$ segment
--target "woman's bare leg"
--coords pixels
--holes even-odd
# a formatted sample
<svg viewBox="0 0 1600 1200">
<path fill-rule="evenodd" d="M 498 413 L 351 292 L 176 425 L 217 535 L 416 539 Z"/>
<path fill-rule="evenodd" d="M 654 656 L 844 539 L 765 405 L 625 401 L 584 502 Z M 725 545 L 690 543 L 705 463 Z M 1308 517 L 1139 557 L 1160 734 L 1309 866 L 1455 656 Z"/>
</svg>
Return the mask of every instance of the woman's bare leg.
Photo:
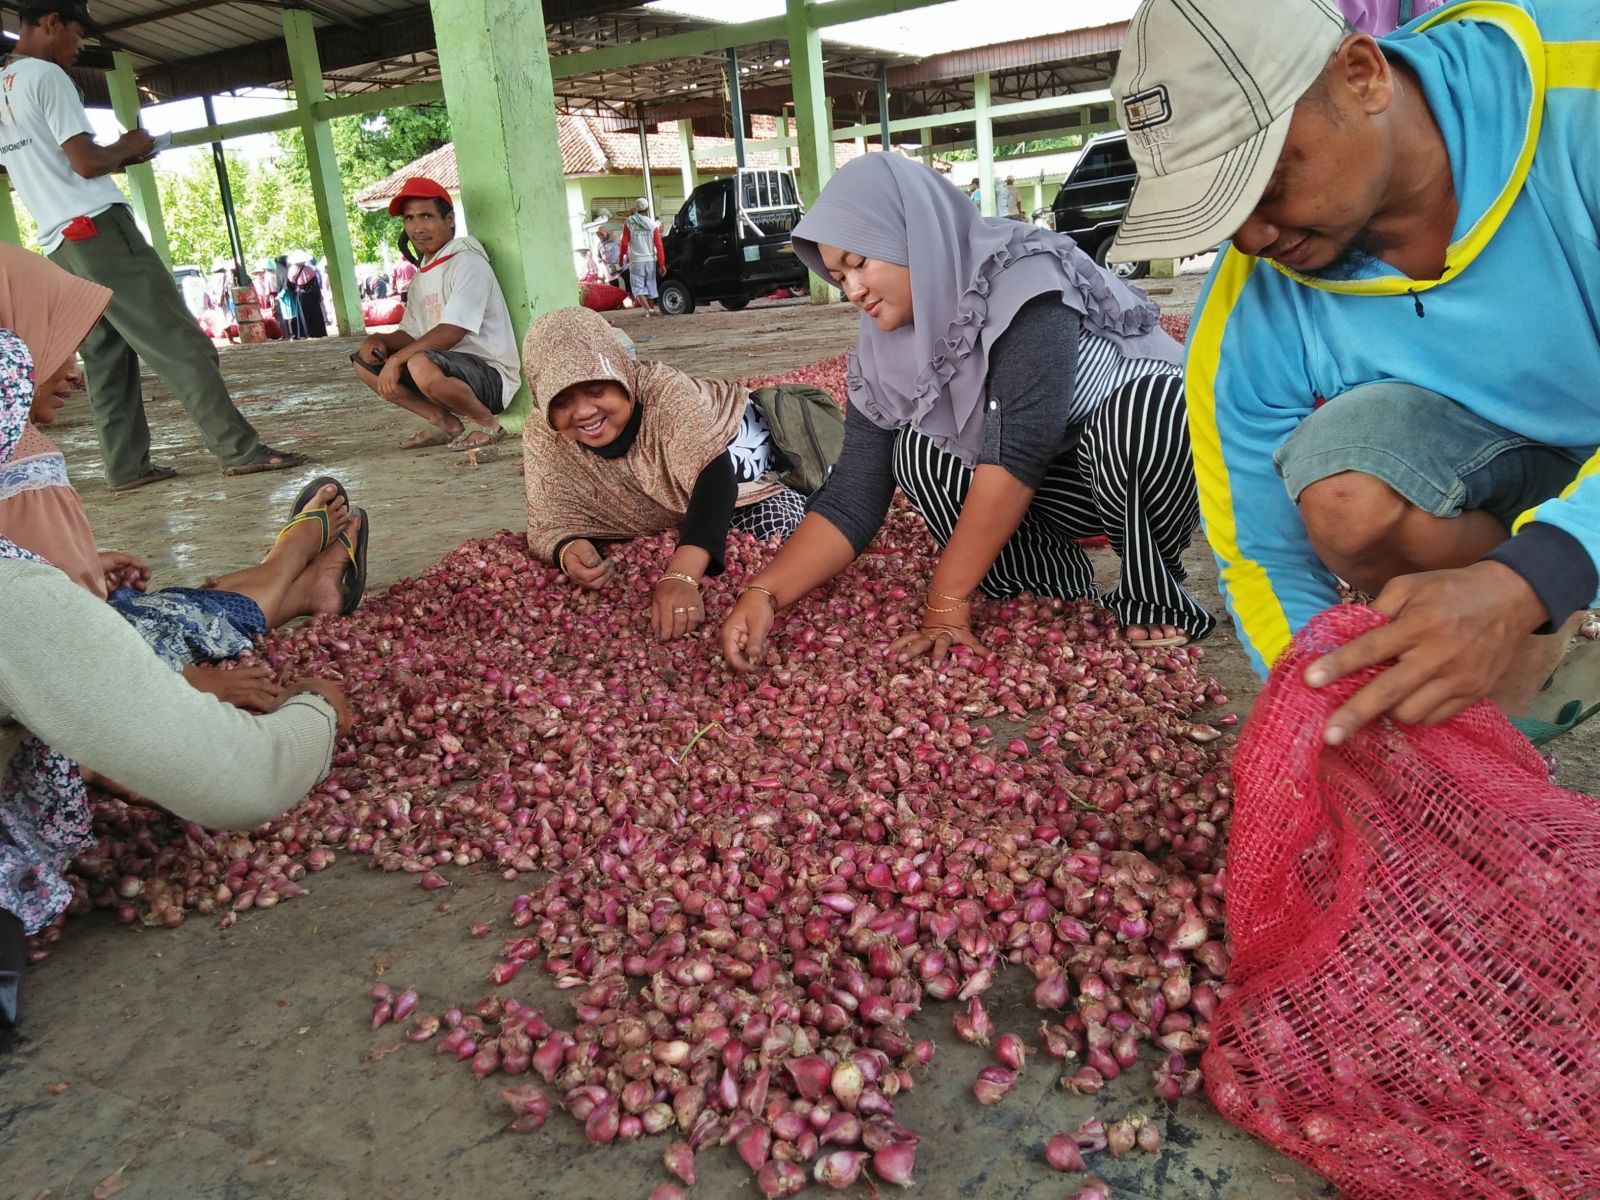
<svg viewBox="0 0 1600 1200">
<path fill-rule="evenodd" d="M 348 562 L 343 546 L 331 540 L 326 551 L 321 548 L 319 524 L 308 521 L 297 524 L 276 542 L 259 565 L 229 574 L 212 582 L 210 587 L 248 596 L 261 607 L 270 629 L 305 613 L 290 611 L 294 606 L 285 602 L 297 581 L 322 557 L 334 552 Z M 337 488 L 329 484 L 319 491 L 306 510 L 325 508 L 329 511 L 330 540 L 352 526 L 353 516 Z"/>
</svg>

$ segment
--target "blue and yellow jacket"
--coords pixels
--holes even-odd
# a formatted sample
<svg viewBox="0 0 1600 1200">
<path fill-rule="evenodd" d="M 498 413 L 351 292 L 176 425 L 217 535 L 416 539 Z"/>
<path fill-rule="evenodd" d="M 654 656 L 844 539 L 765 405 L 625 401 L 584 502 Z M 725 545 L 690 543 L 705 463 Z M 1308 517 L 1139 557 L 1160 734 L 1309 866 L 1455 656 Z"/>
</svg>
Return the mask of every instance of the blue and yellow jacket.
<svg viewBox="0 0 1600 1200">
<path fill-rule="evenodd" d="M 1273 467 L 1272 454 L 1319 403 L 1363 384 L 1393 379 L 1436 391 L 1488 420 L 1540 443 L 1586 454 L 1600 443 L 1600 3 L 1595 0 L 1459 0 L 1382 39 L 1385 51 L 1415 69 L 1448 146 L 1461 210 L 1440 280 L 1414 281 L 1375 259 L 1351 279 L 1314 278 L 1228 248 L 1207 280 L 1188 341 L 1187 390 L 1202 509 L 1225 600 L 1257 671 L 1264 673 L 1299 628 L 1337 599 L 1335 580 L 1313 551 L 1300 516 Z M 1597 602 L 1600 572 L 1600 455 L 1593 456 L 1562 495 L 1523 515 L 1512 539 L 1494 556 L 1520 572 L 1557 616 Z"/>
</svg>

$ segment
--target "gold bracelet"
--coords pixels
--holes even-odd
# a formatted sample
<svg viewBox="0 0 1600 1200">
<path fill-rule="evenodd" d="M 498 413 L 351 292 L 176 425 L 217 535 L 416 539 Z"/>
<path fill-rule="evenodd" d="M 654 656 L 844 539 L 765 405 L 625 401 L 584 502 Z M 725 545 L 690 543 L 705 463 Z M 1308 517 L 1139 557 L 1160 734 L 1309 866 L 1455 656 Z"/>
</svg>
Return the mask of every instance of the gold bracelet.
<svg viewBox="0 0 1600 1200">
<path fill-rule="evenodd" d="M 928 592 L 929 596 L 953 602 L 956 606 L 969 605 L 972 603 L 970 595 L 963 597 L 959 597 L 950 595 L 936 591 L 930 588 Z M 950 610 L 935 609 L 932 611 L 948 611 Z"/>
<path fill-rule="evenodd" d="M 924 604 L 924 612 L 939 613 L 950 613 L 963 611 L 963 606 L 940 607 Z"/>
<path fill-rule="evenodd" d="M 575 543 L 577 539 L 571 539 L 562 545 L 560 552 L 558 554 L 557 562 L 558 570 L 565 575 L 567 571 L 564 564 L 565 555 Z"/>
<path fill-rule="evenodd" d="M 741 598 L 750 592 L 758 592 L 766 597 L 775 614 L 782 611 L 782 606 L 773 592 L 762 586 L 750 584 L 740 594 Z"/>
<path fill-rule="evenodd" d="M 700 586 L 700 581 L 685 573 L 679 572 L 669 571 L 663 573 L 660 577 L 661 580 L 674 580 L 687 583 L 698 591 Z"/>
</svg>

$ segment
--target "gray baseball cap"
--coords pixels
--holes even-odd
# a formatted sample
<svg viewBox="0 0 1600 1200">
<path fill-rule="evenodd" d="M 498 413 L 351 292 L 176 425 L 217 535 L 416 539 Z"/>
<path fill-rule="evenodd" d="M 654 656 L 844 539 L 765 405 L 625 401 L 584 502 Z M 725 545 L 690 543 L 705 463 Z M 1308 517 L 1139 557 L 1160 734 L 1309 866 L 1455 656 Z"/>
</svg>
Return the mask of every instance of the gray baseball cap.
<svg viewBox="0 0 1600 1200">
<path fill-rule="evenodd" d="M 1126 261 L 1181 257 L 1203 251 L 1236 233 L 1266 190 L 1286 140 L 1295 105 L 1313 85 L 1345 37 L 1346 21 L 1332 0 L 1145 0 L 1130 22 L 1126 42 L 1112 86 L 1119 121 L 1140 176 L 1108 259 Z"/>
</svg>

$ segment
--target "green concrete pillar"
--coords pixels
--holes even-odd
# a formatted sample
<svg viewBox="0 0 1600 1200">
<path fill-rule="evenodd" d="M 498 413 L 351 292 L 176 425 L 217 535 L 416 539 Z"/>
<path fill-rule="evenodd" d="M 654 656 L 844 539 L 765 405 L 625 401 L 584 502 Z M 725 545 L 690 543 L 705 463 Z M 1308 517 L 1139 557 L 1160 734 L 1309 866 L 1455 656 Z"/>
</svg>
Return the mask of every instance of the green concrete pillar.
<svg viewBox="0 0 1600 1200">
<path fill-rule="evenodd" d="M 576 303 L 577 296 L 550 62 L 541 0 L 430 0 L 465 207 L 470 214 L 473 232 L 490 253 L 519 339 L 537 315 Z M 518 433 L 532 408 L 526 382 L 501 423 Z"/>
<path fill-rule="evenodd" d="M 1177 261 L 1172 259 L 1150 260 L 1149 267 L 1149 278 L 1173 278 L 1178 274 Z"/>
<path fill-rule="evenodd" d="M 935 151 L 933 143 L 933 126 L 923 126 L 919 134 L 921 141 L 921 158 L 923 163 L 931 167 L 935 158 Z"/>
<path fill-rule="evenodd" d="M 799 184 L 802 200 L 808 205 L 814 202 L 833 172 L 834 165 L 830 103 L 826 100 L 820 30 L 811 24 L 810 0 L 786 0 L 787 31 L 798 144 Z M 832 303 L 836 296 L 835 290 L 812 274 L 811 279 L 811 301 L 815 304 Z"/>
<path fill-rule="evenodd" d="M 22 239 L 15 211 L 9 175 L 0 175 L 0 242 L 21 246 Z"/>
<path fill-rule="evenodd" d="M 345 196 L 329 124 L 314 117 L 314 106 L 326 98 L 312 14 L 301 9 L 284 9 L 282 17 L 297 110 L 302 118 L 301 125 L 327 272 L 331 286 L 338 332 L 343 336 L 364 336 L 365 328 L 353 256 Z"/>
<path fill-rule="evenodd" d="M 991 80 L 988 72 L 979 72 L 974 77 L 975 149 L 980 171 L 980 210 L 986 216 L 995 216 L 995 170 L 993 128 L 990 112 L 991 106 Z"/>
<path fill-rule="evenodd" d="M 172 266 L 170 248 L 153 167 L 150 163 L 130 165 L 126 170 L 132 204 L 139 223 L 144 229 L 152 247 L 170 270 Z M 114 68 L 106 76 L 115 117 L 125 129 L 132 130 L 140 125 L 140 103 L 136 75 L 129 55 L 121 50 L 113 53 Z"/>
<path fill-rule="evenodd" d="M 791 143 L 784 147 L 785 162 L 789 167 L 794 168 L 798 166 L 797 147 L 793 142 L 797 132 L 795 122 L 792 115 L 793 105 L 785 105 L 782 110 L 781 117 L 782 138 Z"/>
<path fill-rule="evenodd" d="M 681 168 L 685 199 L 694 190 L 697 185 L 694 155 L 694 137 L 692 120 L 680 119 L 676 123 L 680 139 L 682 162 Z"/>
</svg>

